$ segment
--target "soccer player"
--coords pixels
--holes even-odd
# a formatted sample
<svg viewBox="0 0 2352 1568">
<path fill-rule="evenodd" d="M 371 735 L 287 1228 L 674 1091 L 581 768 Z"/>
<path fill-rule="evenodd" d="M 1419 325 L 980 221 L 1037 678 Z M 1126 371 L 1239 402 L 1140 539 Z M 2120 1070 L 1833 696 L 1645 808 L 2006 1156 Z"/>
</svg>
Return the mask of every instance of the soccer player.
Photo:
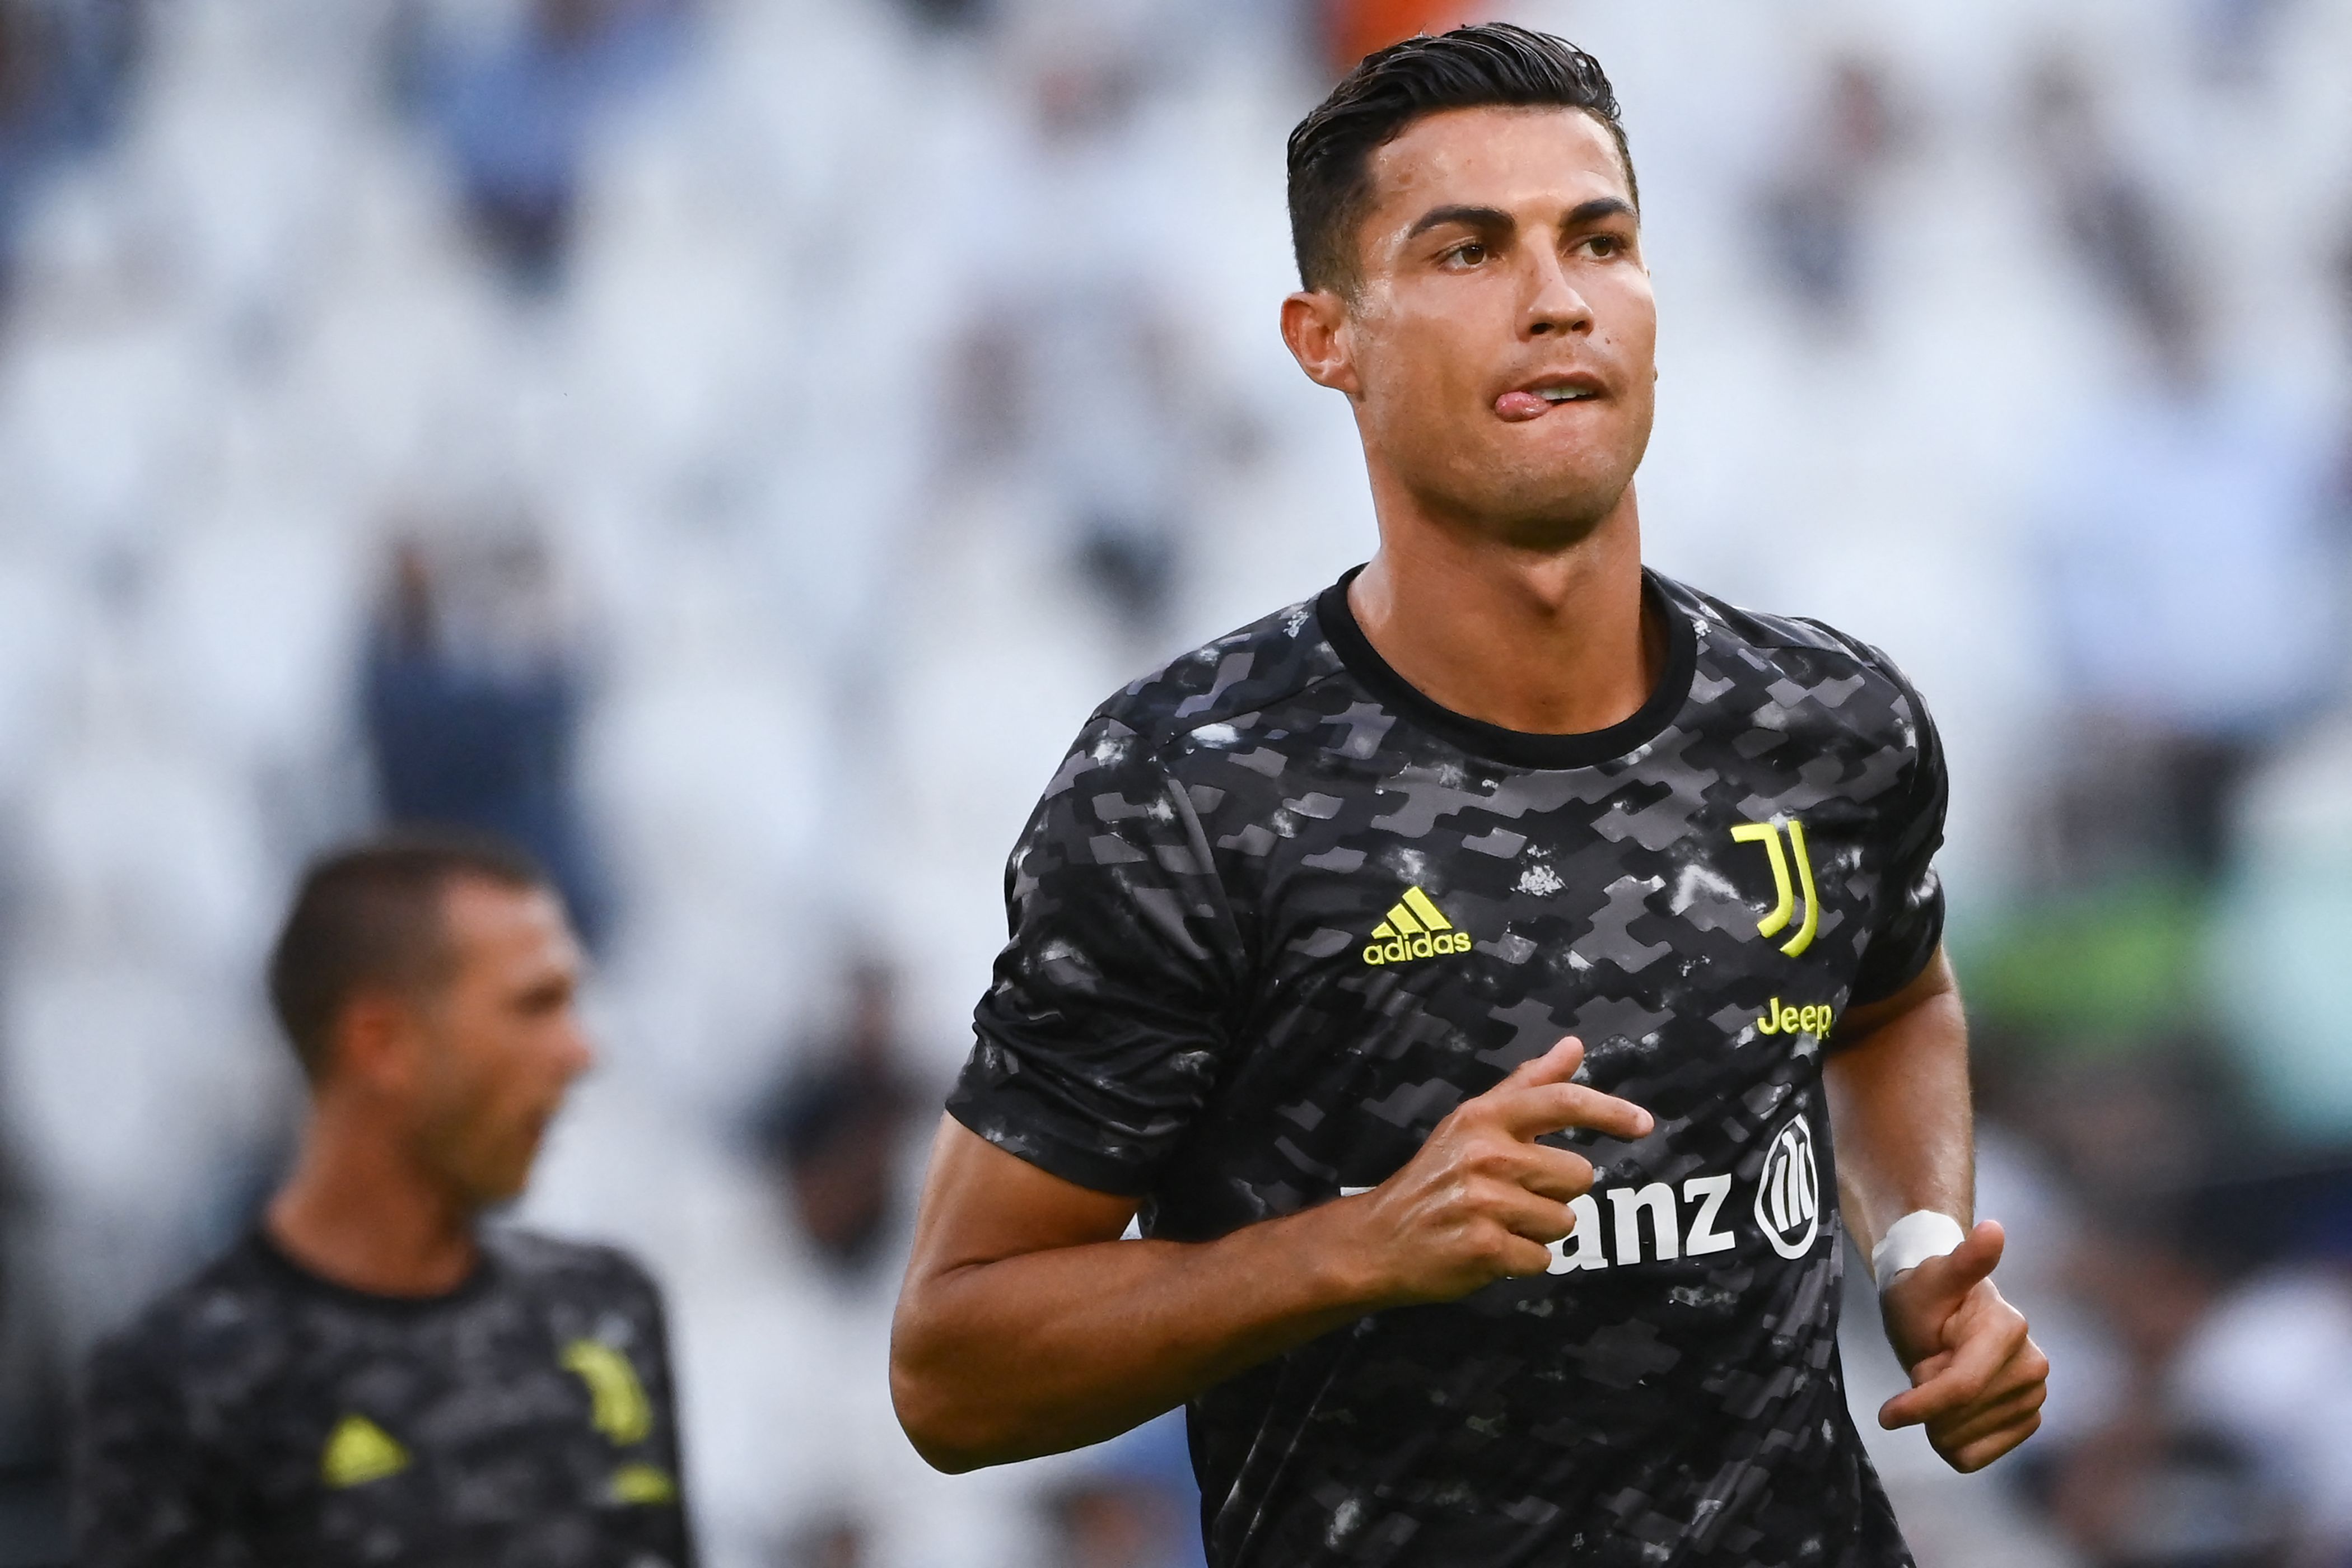
<svg viewBox="0 0 2352 1568">
<path fill-rule="evenodd" d="M 573 1005 L 581 958 L 559 901 L 536 868 L 490 846 L 411 838 L 363 847 L 323 859 L 306 877 L 270 962 L 271 1000 L 311 1082 L 311 1107 L 299 1163 L 257 1232 L 97 1352 L 75 1432 L 72 1510 L 80 1568 L 279 1563 L 684 1568 L 694 1560 L 679 1489 L 677 1435 L 662 1309 L 654 1283 L 618 1252 L 476 1225 L 481 1210 L 518 1195 L 568 1085 L 592 1060 Z"/>
<path fill-rule="evenodd" d="M 1883 653 L 1820 624 L 1741 611 L 1643 567 L 1633 475 L 1652 428 L 1655 315 L 1634 180 L 1611 88 L 1595 60 L 1553 37 L 1482 25 L 1371 55 L 1292 134 L 1289 196 L 1303 289 L 1283 303 L 1284 336 L 1310 378 L 1348 396 L 1362 437 L 1381 536 L 1378 554 L 1318 595 L 1182 657 L 1102 705 L 1048 786 L 1007 874 L 1012 931 L 939 1135 L 895 1329 L 892 1385 L 904 1426 L 934 1465 L 958 1470 L 1088 1444 L 1186 1402 L 1212 1562 L 1224 1568 L 1346 1564 L 1898 1564 L 1907 1552 L 1849 1417 L 1836 1349 L 1841 1220 L 1874 1263 L 1887 1331 L 1915 1384 L 1883 1408 L 1964 1471 L 1990 1463 L 2035 1429 L 2047 1364 L 1990 1279 L 2003 1237 L 1973 1216 L 1964 1018 L 1940 942 L 1945 764 L 1921 699 Z"/>
</svg>

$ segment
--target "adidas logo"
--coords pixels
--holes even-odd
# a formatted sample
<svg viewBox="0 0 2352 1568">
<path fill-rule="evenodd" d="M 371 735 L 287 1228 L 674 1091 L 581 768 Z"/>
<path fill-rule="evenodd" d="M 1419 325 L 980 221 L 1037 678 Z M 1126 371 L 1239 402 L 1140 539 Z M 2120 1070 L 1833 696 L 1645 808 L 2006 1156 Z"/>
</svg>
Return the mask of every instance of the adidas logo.
<svg viewBox="0 0 2352 1568">
<path fill-rule="evenodd" d="M 1372 940 L 1361 952 L 1367 964 L 1380 965 L 1423 958 L 1468 952 L 1473 943 L 1467 933 L 1457 931 L 1420 887 L 1411 886 L 1371 934 Z"/>
<path fill-rule="evenodd" d="M 350 1414 L 333 1430 L 323 1450 L 320 1464 L 321 1479 L 327 1487 L 338 1489 L 363 1485 L 406 1470 L 411 1461 L 407 1450 L 376 1424 L 363 1416 Z"/>
</svg>

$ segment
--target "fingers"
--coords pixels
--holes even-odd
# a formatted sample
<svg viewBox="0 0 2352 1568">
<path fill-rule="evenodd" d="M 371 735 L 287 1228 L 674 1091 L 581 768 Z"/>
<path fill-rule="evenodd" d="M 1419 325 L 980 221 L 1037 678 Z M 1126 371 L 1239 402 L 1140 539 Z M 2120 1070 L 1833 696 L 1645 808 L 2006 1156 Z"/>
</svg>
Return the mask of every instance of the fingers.
<svg viewBox="0 0 2352 1568">
<path fill-rule="evenodd" d="M 1584 1057 L 1583 1043 L 1574 1036 L 1562 1037 L 1543 1055 L 1521 1063 L 1509 1073 L 1499 1087 L 1524 1087 L 1541 1084 L 1568 1082 L 1580 1067 Z"/>
<path fill-rule="evenodd" d="M 1629 1142 L 1648 1135 L 1655 1121 L 1645 1110 L 1571 1080 L 1584 1061 L 1584 1046 L 1576 1037 L 1566 1037 L 1541 1056 L 1519 1065 L 1493 1089 L 1464 1104 L 1462 1110 L 1490 1116 L 1511 1137 L 1523 1141 L 1573 1127 L 1602 1131 Z"/>
<path fill-rule="evenodd" d="M 1496 1273 L 1502 1277 L 1525 1278 L 1547 1273 L 1552 1260 L 1549 1247 L 1515 1233 L 1508 1233 L 1504 1236 L 1495 1250 L 1493 1259 Z"/>
<path fill-rule="evenodd" d="M 1988 1219 L 1979 1221 L 1956 1249 L 1943 1259 L 1952 1268 L 1953 1289 L 1962 1295 L 1995 1271 L 2005 1247 L 2005 1233 L 1999 1222 Z"/>
<path fill-rule="evenodd" d="M 1945 1458 L 1958 1472 L 1970 1473 L 1982 1468 L 2021 1444 L 2040 1427 L 2042 1417 L 2037 1409 L 2017 1424 L 1996 1434 L 1966 1445 L 1956 1451 L 1945 1451 Z"/>
<path fill-rule="evenodd" d="M 2038 1380 L 2028 1383 L 1972 1410 L 1964 1411 L 1947 1422 L 1928 1424 L 1927 1435 L 1932 1444 L 1948 1457 L 2024 1424 L 2029 1416 L 2036 1418 L 2047 1397 L 2047 1382 Z"/>
<path fill-rule="evenodd" d="M 1881 1425 L 1889 1429 L 1934 1420 L 1982 1400 L 1988 1394 L 2008 1392 L 1999 1382 L 2001 1373 L 2028 1343 L 2026 1321 L 2012 1310 L 1987 1316 L 1982 1324 L 1951 1352 L 1949 1363 L 1911 1389 L 1888 1400 L 1880 1412 Z"/>
<path fill-rule="evenodd" d="M 1570 1128 L 1590 1129 L 1632 1142 L 1650 1133 L 1655 1121 L 1647 1110 L 1631 1102 L 1580 1084 L 1552 1083 L 1492 1090 L 1487 1097 L 1499 1127 L 1513 1138 L 1527 1140 Z"/>
<path fill-rule="evenodd" d="M 1595 1173 L 1591 1162 L 1578 1153 L 1538 1144 L 1525 1145 L 1524 1160 L 1515 1178 L 1525 1190 L 1563 1205 L 1591 1190 Z"/>
<path fill-rule="evenodd" d="M 2006 1237 L 1998 1221 L 1980 1221 L 1952 1253 L 1927 1258 L 1884 1283 L 1895 1299 L 1906 1301 L 1933 1317 L 1940 1315 L 1963 1300 L 1994 1271 L 2002 1255 Z"/>
<path fill-rule="evenodd" d="M 1508 1232 L 1545 1247 L 1571 1234 L 1575 1218 L 1565 1203 L 1542 1196 L 1517 1184 L 1496 1183 L 1481 1193 L 1479 1211 Z"/>
</svg>

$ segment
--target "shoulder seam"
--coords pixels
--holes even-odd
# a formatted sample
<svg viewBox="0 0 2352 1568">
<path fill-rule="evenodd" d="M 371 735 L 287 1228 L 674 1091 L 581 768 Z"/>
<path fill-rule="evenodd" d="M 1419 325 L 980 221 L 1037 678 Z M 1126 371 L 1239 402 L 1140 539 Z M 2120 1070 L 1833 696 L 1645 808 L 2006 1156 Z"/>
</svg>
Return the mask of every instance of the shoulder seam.
<svg viewBox="0 0 2352 1568">
<path fill-rule="evenodd" d="M 1278 703 L 1298 698 L 1327 682 L 1342 677 L 1347 672 L 1344 666 L 1318 673 L 1247 707 L 1235 709 L 1223 714 L 1201 717 L 1197 721 L 1184 721 L 1178 727 L 1170 727 L 1152 738 L 1148 753 L 1157 762 L 1166 750 L 1204 729 L 1222 724 L 1232 724 L 1263 712 Z"/>
</svg>

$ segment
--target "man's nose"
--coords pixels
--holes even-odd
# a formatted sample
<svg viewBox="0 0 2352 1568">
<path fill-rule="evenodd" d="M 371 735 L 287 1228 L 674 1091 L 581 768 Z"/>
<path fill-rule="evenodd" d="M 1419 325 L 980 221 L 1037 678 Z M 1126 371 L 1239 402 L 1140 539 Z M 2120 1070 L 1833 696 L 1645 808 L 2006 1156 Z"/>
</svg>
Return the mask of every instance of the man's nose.
<svg viewBox="0 0 2352 1568">
<path fill-rule="evenodd" d="M 1522 331 L 1530 337 L 1590 331 L 1594 322 L 1591 308 L 1573 282 L 1560 257 L 1538 247 L 1533 250 L 1528 299 L 1523 311 Z"/>
<path fill-rule="evenodd" d="M 564 1079 L 568 1082 L 593 1070 L 598 1063 L 596 1049 L 583 1028 L 575 1021 L 563 1027 L 559 1055 L 560 1065 Z"/>
</svg>

